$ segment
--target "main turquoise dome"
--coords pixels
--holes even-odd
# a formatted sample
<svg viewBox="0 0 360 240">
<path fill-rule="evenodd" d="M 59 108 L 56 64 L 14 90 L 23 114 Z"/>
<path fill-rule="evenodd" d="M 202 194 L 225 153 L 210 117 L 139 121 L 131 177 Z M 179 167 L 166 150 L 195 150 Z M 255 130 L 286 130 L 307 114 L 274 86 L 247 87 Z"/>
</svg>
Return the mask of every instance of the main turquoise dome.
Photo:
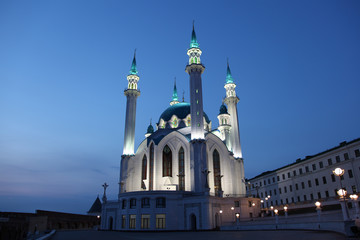
<svg viewBox="0 0 360 240">
<path fill-rule="evenodd" d="M 162 113 L 159 119 L 158 124 L 159 128 L 171 128 L 184 127 L 189 125 L 190 124 L 186 124 L 187 118 L 190 114 L 190 103 L 184 102 L 180 102 L 169 107 Z M 210 124 L 211 121 L 209 119 L 206 113 L 204 111 L 204 117 L 207 124 Z M 174 122 L 168 122 L 171 120 L 176 118 L 179 123 L 177 124 L 172 123 Z"/>
</svg>

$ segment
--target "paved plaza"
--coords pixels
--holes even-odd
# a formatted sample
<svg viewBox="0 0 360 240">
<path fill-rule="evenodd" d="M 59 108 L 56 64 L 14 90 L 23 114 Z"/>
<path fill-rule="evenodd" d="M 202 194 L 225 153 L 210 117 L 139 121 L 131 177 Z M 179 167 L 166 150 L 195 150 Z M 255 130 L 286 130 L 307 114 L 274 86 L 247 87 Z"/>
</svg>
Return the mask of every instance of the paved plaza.
<svg viewBox="0 0 360 240">
<path fill-rule="evenodd" d="M 236 240 L 278 240 L 346 240 L 345 236 L 333 232 L 311 231 L 292 231 L 287 231 L 213 231 L 191 232 L 125 232 L 103 231 L 58 231 L 52 238 L 52 240 L 76 240 L 80 239 L 93 240 L 120 240 L 165 240 L 183 240 L 185 239 L 190 240 L 194 239 L 199 240 L 228 240 L 226 239 Z"/>
</svg>

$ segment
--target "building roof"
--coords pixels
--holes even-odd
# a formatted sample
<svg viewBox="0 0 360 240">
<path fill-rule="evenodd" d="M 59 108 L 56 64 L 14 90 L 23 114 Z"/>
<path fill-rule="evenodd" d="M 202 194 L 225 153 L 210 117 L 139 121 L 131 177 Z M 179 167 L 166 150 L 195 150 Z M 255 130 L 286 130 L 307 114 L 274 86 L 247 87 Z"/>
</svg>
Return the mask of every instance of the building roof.
<svg viewBox="0 0 360 240">
<path fill-rule="evenodd" d="M 93 204 L 88 212 L 89 213 L 101 213 L 102 209 L 102 204 L 99 198 L 100 197 L 97 197 Z"/>
<path fill-rule="evenodd" d="M 290 167 L 290 166 L 305 162 L 313 159 L 314 158 L 322 155 L 340 148 L 351 144 L 356 142 L 360 141 L 360 137 L 349 142 L 344 141 L 342 142 L 337 146 L 319 153 L 311 156 L 307 156 L 303 159 L 300 158 L 296 160 L 296 161 L 292 163 L 276 169 L 274 170 L 264 172 L 250 179 L 247 180 L 250 181 L 256 178 L 264 176 L 269 174 L 274 173 L 284 168 Z"/>
<path fill-rule="evenodd" d="M 180 102 L 169 107 L 162 113 L 159 119 L 159 123 L 160 123 L 160 119 L 162 119 L 166 122 L 170 120 L 173 115 L 175 115 L 180 119 L 185 119 L 188 114 L 189 116 L 190 112 L 190 103 L 184 102 Z M 204 116 L 207 123 L 210 123 L 210 121 L 206 113 L 204 111 Z"/>
</svg>

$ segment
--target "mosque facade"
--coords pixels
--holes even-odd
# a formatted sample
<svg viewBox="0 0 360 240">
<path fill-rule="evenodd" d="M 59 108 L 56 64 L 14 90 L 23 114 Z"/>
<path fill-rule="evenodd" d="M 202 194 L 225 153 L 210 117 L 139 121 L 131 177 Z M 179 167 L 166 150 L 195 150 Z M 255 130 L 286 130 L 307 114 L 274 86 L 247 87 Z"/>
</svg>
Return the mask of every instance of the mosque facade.
<svg viewBox="0 0 360 240">
<path fill-rule="evenodd" d="M 189 60 L 185 70 L 189 75 L 190 87 L 190 103 L 179 100 L 175 83 L 170 106 L 161 114 L 155 128 L 150 124 L 144 139 L 136 150 L 134 149 L 136 114 L 136 103 L 139 96 L 138 83 L 140 79 L 138 75 L 135 54 L 132 64 L 130 73 L 127 77 L 128 86 L 124 93 L 127 99 L 123 151 L 121 162 L 118 200 L 109 201 L 104 194 L 102 210 L 101 229 L 118 230 L 181 230 L 214 229 L 224 225 L 234 224 L 241 219 L 256 217 L 260 212 L 260 198 L 246 198 L 244 167 L 240 139 L 237 106 L 239 99 L 236 94 L 236 86 L 228 64 L 224 87 L 226 96 L 218 114 L 218 127 L 212 130 L 212 123 L 203 110 L 202 81 L 202 74 L 205 68 L 201 61 L 201 51 L 193 28 L 190 45 L 187 53 Z"/>
</svg>

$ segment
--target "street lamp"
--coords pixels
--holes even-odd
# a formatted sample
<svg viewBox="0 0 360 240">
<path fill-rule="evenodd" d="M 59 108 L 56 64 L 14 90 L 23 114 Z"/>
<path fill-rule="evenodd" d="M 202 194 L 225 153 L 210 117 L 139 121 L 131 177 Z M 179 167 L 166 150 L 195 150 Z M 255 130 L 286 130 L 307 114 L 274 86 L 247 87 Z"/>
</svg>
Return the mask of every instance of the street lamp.
<svg viewBox="0 0 360 240">
<path fill-rule="evenodd" d="M 353 202 L 355 206 L 356 211 L 355 214 L 355 218 L 358 219 L 359 217 L 359 207 L 358 200 L 358 196 L 357 194 L 354 194 L 350 195 L 350 197 Z"/>
<path fill-rule="evenodd" d="M 345 171 L 343 170 L 345 169 L 337 168 L 333 170 L 334 175 L 338 176 L 339 177 L 341 189 L 343 188 L 342 186 L 341 175 L 342 177 Z"/>
<path fill-rule="evenodd" d="M 273 206 L 270 206 L 271 212 L 271 216 L 274 216 L 274 210 L 273 212 L 274 208 Z"/>
<path fill-rule="evenodd" d="M 346 197 L 347 191 L 345 189 L 341 189 L 337 191 L 337 195 L 338 194 L 340 198 L 340 202 L 342 209 L 344 221 L 346 221 L 350 220 L 348 210 L 346 204 Z"/>
<path fill-rule="evenodd" d="M 238 213 L 236 213 L 235 215 L 236 217 L 236 221 L 238 225 L 239 223 L 239 218 L 240 214 Z"/>
<path fill-rule="evenodd" d="M 278 223 L 278 209 L 274 209 L 275 217 L 275 221 L 277 225 Z"/>
<path fill-rule="evenodd" d="M 285 218 L 289 217 L 288 216 L 288 211 L 287 213 L 288 208 L 289 207 L 285 206 L 284 207 Z"/>
<path fill-rule="evenodd" d="M 316 211 L 317 209 L 318 220 L 320 223 L 321 219 L 321 204 L 318 200 L 316 203 L 315 201 Z"/>
</svg>

